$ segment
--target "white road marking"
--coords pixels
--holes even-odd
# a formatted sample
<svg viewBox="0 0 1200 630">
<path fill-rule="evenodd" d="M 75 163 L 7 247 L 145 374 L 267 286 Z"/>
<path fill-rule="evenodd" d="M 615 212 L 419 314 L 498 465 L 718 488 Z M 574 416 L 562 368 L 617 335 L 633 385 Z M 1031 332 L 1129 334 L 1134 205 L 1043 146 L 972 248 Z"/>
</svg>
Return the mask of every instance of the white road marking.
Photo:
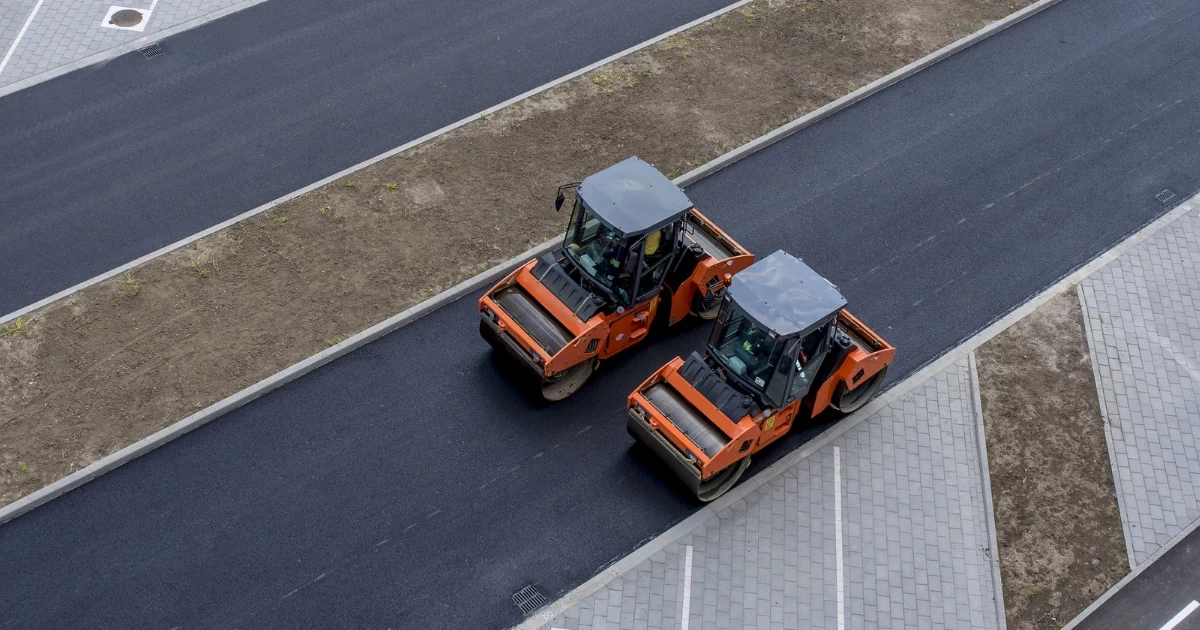
<svg viewBox="0 0 1200 630">
<path fill-rule="evenodd" d="M 1193 600 L 1173 618 L 1160 628 L 1160 630 L 1170 630 L 1176 627 L 1180 623 L 1189 615 L 1198 608 L 1200 608 L 1200 603 L 1194 600 Z"/>
<path fill-rule="evenodd" d="M 688 630 L 689 626 L 692 574 L 693 547 L 690 545 L 686 545 L 685 560 L 683 583 L 682 605 L 681 620 L 681 630 Z"/>
<path fill-rule="evenodd" d="M 43 4 L 44 0 L 38 0 L 29 16 L 14 40 L 12 44 L 4 57 L 0 62 L 0 72 L 2 72 L 7 64 L 10 60 L 24 35 Z"/>
<path fill-rule="evenodd" d="M 837 630 L 845 630 L 844 601 L 844 580 L 842 522 L 842 512 L 840 462 L 840 448 L 835 445 L 834 450 L 835 522 L 835 556 L 837 600 Z"/>
</svg>

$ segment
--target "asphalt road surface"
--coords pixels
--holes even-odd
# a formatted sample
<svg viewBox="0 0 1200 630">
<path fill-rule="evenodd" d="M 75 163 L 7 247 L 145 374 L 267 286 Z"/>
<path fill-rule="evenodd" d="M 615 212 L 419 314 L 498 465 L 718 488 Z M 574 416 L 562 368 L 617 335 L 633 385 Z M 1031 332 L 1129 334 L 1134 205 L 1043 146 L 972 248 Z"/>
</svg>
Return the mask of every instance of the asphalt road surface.
<svg viewBox="0 0 1200 630">
<path fill-rule="evenodd" d="M 0 628 L 297 628 L 477 628 L 509 626 L 522 618 L 509 596 L 531 582 L 549 596 L 564 592 L 697 510 L 625 433 L 623 399 L 640 380 L 673 356 L 701 346 L 704 328 L 687 328 L 611 362 L 576 396 L 550 408 L 532 405 L 506 380 L 478 335 L 474 295 L 426 317 L 0 528 Z M 688 188 L 702 210 L 760 255 L 784 247 L 839 284 L 856 315 L 898 347 L 894 383 L 1156 217 L 1200 187 L 1200 7 L 1189 0 L 1130 3 L 1119 0 L 1067 1 Z M 752 473 L 810 438 L 821 425 L 791 435 L 757 460 Z M 1176 193 L 1166 205 L 1154 198 L 1165 188 Z"/>
<path fill-rule="evenodd" d="M 1078 626 L 1078 630 L 1157 630 L 1168 626 L 1177 630 L 1200 630 L 1200 610 L 1192 604 L 1200 600 L 1200 528 L 1183 539 L 1092 613 Z M 1176 625 L 1169 625 L 1174 620 Z"/>
<path fill-rule="evenodd" d="M 148 61 L 134 52 L 0 98 L 0 315 L 18 309 L 509 98 L 730 4 L 731 0 L 292 0 L 266 3 L 164 40 L 167 54 Z"/>
</svg>

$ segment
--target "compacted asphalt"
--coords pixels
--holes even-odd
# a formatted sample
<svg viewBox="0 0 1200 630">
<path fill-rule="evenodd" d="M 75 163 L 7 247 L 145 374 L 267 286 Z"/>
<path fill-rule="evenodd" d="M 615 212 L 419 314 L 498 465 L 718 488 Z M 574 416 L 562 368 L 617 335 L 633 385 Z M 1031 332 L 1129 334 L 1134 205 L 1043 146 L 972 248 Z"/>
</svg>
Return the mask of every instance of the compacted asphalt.
<svg viewBox="0 0 1200 630">
<path fill-rule="evenodd" d="M 0 528 L 0 628 L 328 628 L 477 628 L 509 626 L 522 618 L 509 595 L 531 582 L 553 598 L 698 509 L 625 434 L 624 398 L 638 382 L 671 357 L 701 346 L 705 328 L 683 326 L 659 341 L 609 362 L 577 396 L 554 406 L 534 406 L 512 386 L 479 338 L 474 295 L 454 303 Z M 687 192 L 702 210 L 760 256 L 782 248 L 802 257 L 841 288 L 853 312 L 898 348 L 893 384 L 1200 189 L 1200 7 L 1188 0 L 1129 3 L 1118 0 L 1065 0 L 1049 10 L 690 187 Z M 828 425 L 800 429 L 757 459 L 754 473 Z M 1175 196 L 1164 204 L 1154 197 L 1168 188 Z"/>
<path fill-rule="evenodd" d="M 289 0 L 264 3 L 162 41 L 167 54 L 147 60 L 135 52 L 51 80 L 0 98 L 0 315 L 9 313 L 456 121 L 733 3 L 729 0 Z"/>
</svg>

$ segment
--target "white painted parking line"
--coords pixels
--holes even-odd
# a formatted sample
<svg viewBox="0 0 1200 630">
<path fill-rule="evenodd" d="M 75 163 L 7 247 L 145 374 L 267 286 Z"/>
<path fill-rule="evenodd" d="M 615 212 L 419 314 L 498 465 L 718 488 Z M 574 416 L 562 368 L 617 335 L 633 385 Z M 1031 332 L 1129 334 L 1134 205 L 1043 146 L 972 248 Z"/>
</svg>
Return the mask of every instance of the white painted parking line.
<svg viewBox="0 0 1200 630">
<path fill-rule="evenodd" d="M 2 60 L 0 60 L 0 72 L 2 72 L 17 48 L 19 43 L 27 31 L 34 18 L 43 4 L 44 0 L 38 0 L 33 9 Z"/>
<path fill-rule="evenodd" d="M 1174 628 L 1200 606 L 1198 602 L 1193 600 L 1173 618 L 1160 628 L 1160 630 L 1170 630 Z"/>
<path fill-rule="evenodd" d="M 845 630 L 844 601 L 844 577 L 843 552 L 841 482 L 840 467 L 840 447 L 834 445 L 834 478 L 835 540 L 836 592 L 837 620 L 837 630 Z"/>
<path fill-rule="evenodd" d="M 693 556 L 693 547 L 687 544 L 685 554 L 685 561 L 683 581 L 681 624 L 681 630 L 688 630 L 689 626 Z"/>
</svg>

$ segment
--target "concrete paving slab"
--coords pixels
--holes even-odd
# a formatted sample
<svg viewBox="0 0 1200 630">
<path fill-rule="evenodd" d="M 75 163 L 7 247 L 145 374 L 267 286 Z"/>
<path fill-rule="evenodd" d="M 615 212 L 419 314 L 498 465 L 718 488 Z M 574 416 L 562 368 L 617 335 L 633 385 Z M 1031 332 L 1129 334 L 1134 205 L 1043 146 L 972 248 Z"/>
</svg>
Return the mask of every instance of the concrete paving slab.
<svg viewBox="0 0 1200 630">
<path fill-rule="evenodd" d="M 1110 451 L 1132 567 L 1143 562 L 1200 515 L 1200 382 L 1200 252 L 1200 216 L 1190 212 L 1085 280 L 1080 287 L 1088 324 L 1088 342 L 1093 354 Z"/>
</svg>

